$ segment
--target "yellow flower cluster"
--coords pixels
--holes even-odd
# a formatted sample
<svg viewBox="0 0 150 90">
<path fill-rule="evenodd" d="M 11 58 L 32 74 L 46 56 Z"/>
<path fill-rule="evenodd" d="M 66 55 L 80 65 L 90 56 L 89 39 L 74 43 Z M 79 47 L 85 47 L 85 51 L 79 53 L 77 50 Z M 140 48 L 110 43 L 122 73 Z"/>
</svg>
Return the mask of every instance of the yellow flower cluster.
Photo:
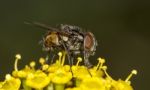
<svg viewBox="0 0 150 90">
<path fill-rule="evenodd" d="M 19 70 L 18 67 L 18 62 L 21 58 L 21 55 L 19 54 L 16 55 L 16 59 L 14 65 L 14 72 L 13 70 L 12 74 L 7 74 L 5 80 L 1 82 L 0 83 L 0 90 L 46 90 L 133 90 L 132 86 L 129 84 L 131 84 L 130 79 L 134 73 L 136 76 L 137 72 L 136 70 L 132 70 L 131 74 L 124 80 L 118 79 L 120 80 L 115 80 L 110 76 L 109 75 L 106 70 L 107 70 L 107 66 L 104 65 L 105 61 L 104 59 L 100 58 L 98 58 L 98 64 L 93 67 L 89 69 L 85 66 L 83 65 L 79 65 L 82 60 L 81 56 L 77 58 L 77 63 L 74 65 L 73 66 L 67 65 L 64 64 L 66 55 L 66 52 L 59 52 L 58 55 L 59 57 L 57 61 L 56 59 L 56 62 L 52 64 L 48 64 L 44 58 L 40 58 L 39 61 L 40 65 L 41 63 L 41 67 L 37 69 L 35 68 L 36 64 L 35 61 L 31 61 L 29 65 L 27 65 L 22 69 Z"/>
</svg>

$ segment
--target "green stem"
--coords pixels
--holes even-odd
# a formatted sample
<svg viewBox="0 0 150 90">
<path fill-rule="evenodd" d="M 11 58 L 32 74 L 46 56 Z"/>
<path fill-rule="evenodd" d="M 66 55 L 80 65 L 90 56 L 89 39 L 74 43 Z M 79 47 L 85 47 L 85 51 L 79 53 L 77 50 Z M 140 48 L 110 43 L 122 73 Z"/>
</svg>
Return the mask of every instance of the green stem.
<svg viewBox="0 0 150 90">
<path fill-rule="evenodd" d="M 23 90 L 32 90 L 32 88 L 26 85 L 25 80 L 26 79 L 22 80 L 22 82 Z"/>
<path fill-rule="evenodd" d="M 81 81 L 82 80 L 76 79 L 75 82 L 76 87 L 78 87 L 80 85 Z"/>
<path fill-rule="evenodd" d="M 34 89 L 37 90 L 44 90 L 42 89 Z"/>
<path fill-rule="evenodd" d="M 46 90 L 54 90 L 53 84 L 51 82 L 46 88 Z"/>
<path fill-rule="evenodd" d="M 54 86 L 55 90 L 64 90 L 65 88 L 65 84 L 54 84 Z"/>
</svg>

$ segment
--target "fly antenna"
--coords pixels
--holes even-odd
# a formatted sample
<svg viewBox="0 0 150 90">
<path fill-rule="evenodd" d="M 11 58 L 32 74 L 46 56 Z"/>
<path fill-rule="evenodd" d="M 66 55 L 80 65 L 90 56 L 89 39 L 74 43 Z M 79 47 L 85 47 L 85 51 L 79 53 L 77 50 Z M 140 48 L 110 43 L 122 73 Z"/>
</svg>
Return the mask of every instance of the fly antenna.
<svg viewBox="0 0 150 90">
<path fill-rule="evenodd" d="M 54 31 L 60 31 L 56 28 L 54 28 L 45 24 L 38 22 L 34 21 L 34 22 L 25 21 L 24 23 L 28 25 L 32 25 L 38 27 L 45 29 L 51 30 Z"/>
</svg>

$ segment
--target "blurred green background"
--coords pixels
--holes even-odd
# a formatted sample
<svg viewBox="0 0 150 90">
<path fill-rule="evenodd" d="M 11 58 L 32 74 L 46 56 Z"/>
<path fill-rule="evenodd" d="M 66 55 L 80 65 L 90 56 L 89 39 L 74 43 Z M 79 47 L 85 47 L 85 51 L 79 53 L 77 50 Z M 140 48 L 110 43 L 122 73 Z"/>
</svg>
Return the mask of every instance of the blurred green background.
<svg viewBox="0 0 150 90">
<path fill-rule="evenodd" d="M 70 24 L 79 26 L 88 30 L 94 33 L 98 41 L 99 47 L 98 45 L 97 51 L 95 56 L 90 58 L 91 61 L 96 62 L 96 58 L 100 56 L 105 58 L 107 62 L 109 74 L 115 79 L 121 78 L 125 79 L 132 69 L 138 69 L 138 75 L 132 78 L 132 84 L 135 90 L 148 90 L 148 84 L 150 80 L 150 72 L 149 68 L 150 58 L 150 13 L 150 1 L 142 0 L 1 0 L 0 3 L 0 64 L 0 80 L 4 79 L 4 75 L 11 72 L 13 69 L 14 57 L 16 53 L 20 53 L 22 56 L 22 61 L 19 62 L 20 68 L 21 68 L 26 64 L 30 62 L 30 60 L 34 60 L 38 61 L 38 58 L 47 54 L 41 50 L 41 46 L 37 43 L 41 40 L 42 36 L 46 31 L 41 29 L 24 24 L 24 21 L 29 20 L 42 22 L 50 25 L 55 26 L 62 23 L 65 24 Z"/>
</svg>

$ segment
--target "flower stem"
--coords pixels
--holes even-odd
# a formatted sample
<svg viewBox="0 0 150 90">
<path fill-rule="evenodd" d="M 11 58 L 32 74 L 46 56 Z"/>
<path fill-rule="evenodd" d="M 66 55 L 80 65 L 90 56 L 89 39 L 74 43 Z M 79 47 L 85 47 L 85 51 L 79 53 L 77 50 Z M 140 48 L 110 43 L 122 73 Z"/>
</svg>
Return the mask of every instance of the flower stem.
<svg viewBox="0 0 150 90">
<path fill-rule="evenodd" d="M 64 90 L 65 88 L 65 84 L 54 84 L 54 90 Z"/>
<path fill-rule="evenodd" d="M 63 55 L 62 61 L 61 65 L 63 66 L 65 61 L 66 53 L 64 50 Z"/>
<path fill-rule="evenodd" d="M 78 87 L 80 85 L 81 81 L 82 80 L 76 79 L 75 82 L 76 87 Z"/>
<path fill-rule="evenodd" d="M 54 90 L 53 84 L 51 82 L 46 88 L 46 90 Z"/>
<path fill-rule="evenodd" d="M 22 80 L 22 82 L 23 90 L 32 90 L 32 88 L 26 85 L 25 80 Z"/>
</svg>

